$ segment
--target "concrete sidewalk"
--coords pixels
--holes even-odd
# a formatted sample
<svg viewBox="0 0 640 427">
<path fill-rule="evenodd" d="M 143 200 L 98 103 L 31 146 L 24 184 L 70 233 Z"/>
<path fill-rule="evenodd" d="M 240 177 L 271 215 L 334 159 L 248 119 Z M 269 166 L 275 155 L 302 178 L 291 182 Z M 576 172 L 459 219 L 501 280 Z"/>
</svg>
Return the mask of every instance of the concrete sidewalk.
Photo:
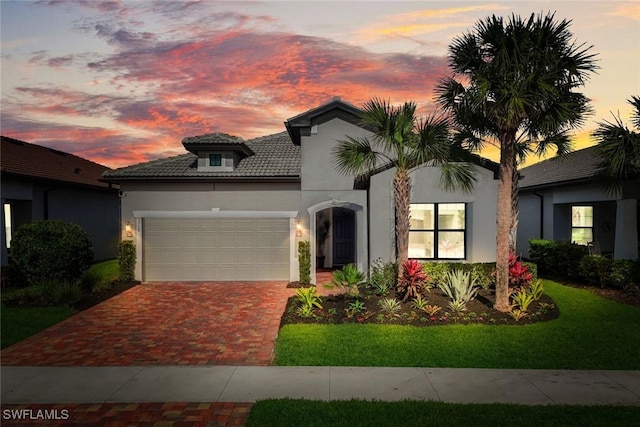
<svg viewBox="0 0 640 427">
<path fill-rule="evenodd" d="M 285 397 L 324 400 L 358 399 L 392 401 L 405 399 L 473 403 L 564 404 L 593 404 L 640 405 L 640 371 L 510 370 L 488 369 L 325 367 L 185 366 L 81 367 L 24 367 L 2 366 L 1 371 L 1 403 L 48 403 L 159 402 L 253 402 L 260 399 Z"/>
</svg>

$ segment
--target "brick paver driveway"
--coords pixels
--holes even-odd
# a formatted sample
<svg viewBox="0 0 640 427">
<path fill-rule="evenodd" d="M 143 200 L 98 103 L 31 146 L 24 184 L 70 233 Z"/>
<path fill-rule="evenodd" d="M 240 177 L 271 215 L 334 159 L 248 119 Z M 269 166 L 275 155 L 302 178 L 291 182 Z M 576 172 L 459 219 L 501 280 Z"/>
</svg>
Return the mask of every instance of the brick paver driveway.
<svg viewBox="0 0 640 427">
<path fill-rule="evenodd" d="M 160 283 L 139 285 L 2 351 L 0 356 L 3 365 L 44 366 L 117 366 L 140 365 L 269 365 L 281 318 L 288 297 L 295 293 L 282 282 L 216 282 L 212 283 Z"/>
</svg>

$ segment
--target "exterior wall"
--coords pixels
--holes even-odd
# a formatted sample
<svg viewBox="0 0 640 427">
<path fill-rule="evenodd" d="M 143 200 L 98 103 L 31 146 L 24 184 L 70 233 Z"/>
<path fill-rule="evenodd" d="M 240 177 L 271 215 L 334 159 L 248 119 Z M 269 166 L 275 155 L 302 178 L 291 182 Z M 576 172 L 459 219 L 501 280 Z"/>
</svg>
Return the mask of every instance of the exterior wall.
<svg viewBox="0 0 640 427">
<path fill-rule="evenodd" d="M 122 193 L 122 238 L 136 241 L 137 253 L 136 280 L 142 280 L 142 264 L 144 243 L 142 240 L 143 232 L 142 218 L 150 212 L 177 213 L 196 213 L 234 211 L 294 211 L 301 212 L 301 192 L 297 183 L 123 183 L 121 187 Z M 296 280 L 297 266 L 292 261 L 291 270 L 291 280 Z M 297 241 L 302 238 L 295 238 L 295 248 L 292 244 L 292 256 L 297 257 Z M 132 235 L 127 237 L 126 224 L 132 224 Z"/>
<path fill-rule="evenodd" d="M 432 167 L 425 167 L 411 171 L 412 186 L 411 203 L 467 203 L 466 238 L 467 262 L 488 262 L 495 261 L 497 180 L 493 179 L 493 172 L 476 166 L 478 181 L 471 195 L 460 191 L 450 192 L 443 189 L 440 184 L 440 168 Z M 370 203 L 370 261 L 380 258 L 387 261 L 395 259 L 395 244 L 393 186 L 395 168 L 379 173 L 371 178 Z"/>
<path fill-rule="evenodd" d="M 119 232 L 119 199 L 117 191 L 94 190 L 58 184 L 45 184 L 22 181 L 3 179 L 2 184 L 2 204 L 8 201 L 17 202 L 14 210 L 13 227 L 13 233 L 23 223 L 45 219 L 55 219 L 80 225 L 91 237 L 95 252 L 94 259 L 98 261 L 116 257 Z M 4 227 L 2 227 L 2 264 L 6 266 L 7 256 Z"/>
<path fill-rule="evenodd" d="M 629 254 L 637 254 L 637 215 L 632 208 L 630 216 L 621 221 L 619 209 L 620 203 L 619 194 L 613 194 L 601 189 L 597 184 L 580 184 L 546 189 L 536 193 L 542 196 L 543 211 L 542 220 L 543 238 L 550 240 L 571 240 L 571 206 L 581 204 L 594 206 L 594 240 L 598 242 L 602 253 L 613 253 L 616 258 L 625 257 Z M 541 199 L 531 191 L 524 190 L 520 192 L 519 203 L 519 217 L 517 249 L 519 253 L 528 258 L 528 240 L 532 238 L 540 238 L 540 207 Z M 637 198 L 632 198 L 628 206 L 637 205 Z M 635 195 L 626 188 L 625 195 Z"/>
<path fill-rule="evenodd" d="M 321 124 L 317 125 L 317 133 L 301 137 L 301 154 L 302 158 L 301 175 L 302 190 L 353 190 L 354 177 L 341 174 L 334 170 L 331 152 L 339 140 L 344 140 L 346 136 L 359 137 L 370 135 L 370 132 L 352 124 L 336 118 Z"/>
</svg>

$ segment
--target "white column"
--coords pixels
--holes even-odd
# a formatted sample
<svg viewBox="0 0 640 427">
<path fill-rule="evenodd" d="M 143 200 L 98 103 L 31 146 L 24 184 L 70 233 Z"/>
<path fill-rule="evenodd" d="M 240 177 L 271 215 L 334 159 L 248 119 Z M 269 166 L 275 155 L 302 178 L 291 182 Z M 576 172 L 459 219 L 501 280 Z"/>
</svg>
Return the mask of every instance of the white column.
<svg viewBox="0 0 640 427">
<path fill-rule="evenodd" d="M 617 200 L 615 236 L 614 259 L 638 259 L 638 249 L 637 210 L 637 199 L 625 199 L 623 200 Z"/>
</svg>

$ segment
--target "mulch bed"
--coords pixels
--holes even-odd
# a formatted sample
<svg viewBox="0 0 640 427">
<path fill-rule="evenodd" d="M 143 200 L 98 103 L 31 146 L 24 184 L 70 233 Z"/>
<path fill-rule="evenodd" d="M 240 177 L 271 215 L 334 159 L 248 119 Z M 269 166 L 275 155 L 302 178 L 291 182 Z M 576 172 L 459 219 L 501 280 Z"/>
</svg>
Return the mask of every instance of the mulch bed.
<svg viewBox="0 0 640 427">
<path fill-rule="evenodd" d="M 440 311 L 434 315 L 430 315 L 424 311 L 412 307 L 411 301 L 401 303 L 401 309 L 393 316 L 386 315 L 380 308 L 379 301 L 388 298 L 400 298 L 392 291 L 386 296 L 376 295 L 368 290 L 361 291 L 359 298 L 353 297 L 348 297 L 343 294 L 324 296 L 321 303 L 322 309 L 315 310 L 314 317 L 303 318 L 296 313 L 299 305 L 295 297 L 289 297 L 281 325 L 297 323 L 320 324 L 362 323 L 407 325 L 420 326 L 434 326 L 450 324 L 491 324 L 502 325 L 506 324 L 521 325 L 534 323 L 556 319 L 559 315 L 559 310 L 548 295 L 543 295 L 540 299 L 529 306 L 527 316 L 516 321 L 510 314 L 500 312 L 494 309 L 495 295 L 494 291 L 489 289 L 480 291 L 477 297 L 467 305 L 467 310 L 459 313 L 454 313 L 449 307 L 449 301 L 439 289 L 432 289 L 422 297 L 431 305 L 436 305 L 442 307 Z M 359 312 L 355 313 L 349 307 L 358 299 L 363 303 L 365 308 Z"/>
</svg>

